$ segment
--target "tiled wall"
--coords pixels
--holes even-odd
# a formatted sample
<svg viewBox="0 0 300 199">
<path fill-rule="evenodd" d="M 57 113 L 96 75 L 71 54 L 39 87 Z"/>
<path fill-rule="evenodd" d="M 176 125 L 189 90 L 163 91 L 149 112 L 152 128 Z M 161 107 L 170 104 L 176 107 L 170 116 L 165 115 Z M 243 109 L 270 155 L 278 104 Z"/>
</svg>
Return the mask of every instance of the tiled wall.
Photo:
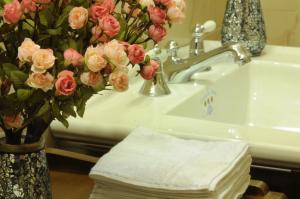
<svg viewBox="0 0 300 199">
<path fill-rule="evenodd" d="M 296 46 L 300 47 L 300 0 L 261 0 L 266 25 L 267 39 L 269 44 L 282 45 Z M 187 43 L 191 37 L 192 28 L 195 23 L 202 23 L 207 20 L 212 19 L 217 22 L 217 29 L 213 34 L 208 35 L 208 39 L 220 39 L 220 34 L 222 22 L 227 0 L 187 0 L 187 17 L 183 25 L 175 26 L 170 32 L 168 39 L 175 39 L 182 43 Z"/>
</svg>

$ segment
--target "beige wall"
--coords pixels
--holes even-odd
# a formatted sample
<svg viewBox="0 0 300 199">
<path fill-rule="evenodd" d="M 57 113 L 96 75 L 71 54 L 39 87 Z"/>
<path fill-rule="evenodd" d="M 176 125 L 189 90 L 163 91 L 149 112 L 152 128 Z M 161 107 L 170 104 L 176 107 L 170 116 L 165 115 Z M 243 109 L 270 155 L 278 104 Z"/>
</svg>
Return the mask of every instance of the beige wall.
<svg viewBox="0 0 300 199">
<path fill-rule="evenodd" d="M 261 0 L 266 25 L 267 39 L 269 44 L 283 45 L 296 46 L 300 46 L 300 0 Z M 207 39 L 220 39 L 220 34 L 222 22 L 227 0 L 187 0 L 187 10 L 186 12 L 187 16 L 185 22 L 181 25 L 177 25 L 173 27 L 169 34 L 168 39 L 176 39 L 179 43 L 183 44 L 188 43 L 191 37 L 192 28 L 195 23 L 202 23 L 207 20 L 212 19 L 217 22 L 217 29 L 213 34 L 208 35 Z"/>
</svg>

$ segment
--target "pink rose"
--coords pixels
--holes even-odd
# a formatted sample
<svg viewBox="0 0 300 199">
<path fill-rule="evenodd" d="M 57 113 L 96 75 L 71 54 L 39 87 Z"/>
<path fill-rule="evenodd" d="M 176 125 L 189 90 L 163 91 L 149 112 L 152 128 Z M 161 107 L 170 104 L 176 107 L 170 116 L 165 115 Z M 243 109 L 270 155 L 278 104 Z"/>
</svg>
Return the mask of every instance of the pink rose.
<svg viewBox="0 0 300 199">
<path fill-rule="evenodd" d="M 16 24 L 21 18 L 23 14 L 22 7 L 18 0 L 15 0 L 11 3 L 9 3 L 4 5 L 3 16 L 4 22 L 8 24 Z"/>
<path fill-rule="evenodd" d="M 134 44 L 130 46 L 129 46 L 127 50 L 128 50 L 128 57 L 131 63 L 133 64 L 137 64 L 141 63 L 144 59 L 145 55 L 145 51 L 142 45 Z"/>
<path fill-rule="evenodd" d="M 121 71 L 116 71 L 112 73 L 111 73 L 109 77 L 109 81 L 110 83 L 114 88 L 116 90 L 120 92 L 126 91 L 128 88 L 129 81 L 128 76 L 125 72 Z"/>
<path fill-rule="evenodd" d="M 53 87 L 54 78 L 53 77 L 50 73 L 46 72 L 48 73 L 33 73 L 29 75 L 29 77 L 26 82 L 28 85 L 29 86 L 33 88 L 41 89 L 45 92 L 52 89 Z"/>
<path fill-rule="evenodd" d="M 73 94 L 75 92 L 76 88 L 76 82 L 73 76 L 73 72 L 67 70 L 63 70 L 65 71 L 62 71 L 58 74 L 57 79 L 55 83 L 56 90 L 56 94 L 60 96 L 69 96 Z"/>
<path fill-rule="evenodd" d="M 175 6 L 173 6 L 169 8 L 167 12 L 167 15 L 171 23 L 182 23 L 182 22 L 185 17 L 184 13 L 179 8 Z"/>
<path fill-rule="evenodd" d="M 149 80 L 153 79 L 154 75 L 155 77 L 156 72 L 159 68 L 159 63 L 153 60 L 150 60 L 149 64 L 145 65 L 140 72 L 140 74 L 144 79 Z"/>
<path fill-rule="evenodd" d="M 20 114 L 19 114 L 15 116 L 4 116 L 3 120 L 5 124 L 6 127 L 11 128 L 21 128 L 23 124 L 24 120 L 23 116 Z"/>
<path fill-rule="evenodd" d="M 83 61 L 83 56 L 78 52 L 74 49 L 72 48 L 68 48 L 70 49 L 66 49 L 64 52 L 65 65 L 68 66 L 69 64 L 73 64 L 72 65 L 77 67 L 82 65 Z"/>
<path fill-rule="evenodd" d="M 99 73 L 89 72 L 85 72 L 80 75 L 80 79 L 82 83 L 88 86 L 95 87 L 101 85 L 103 82 L 103 78 L 101 74 Z"/>
<path fill-rule="evenodd" d="M 101 4 L 102 6 L 106 7 L 110 14 L 111 13 L 114 11 L 115 7 L 115 5 L 114 0 L 103 0 Z"/>
<path fill-rule="evenodd" d="M 147 8 L 149 9 L 148 10 L 150 17 L 151 21 L 155 24 L 164 24 L 166 19 L 166 12 L 158 7 L 151 6 Z"/>
<path fill-rule="evenodd" d="M 91 6 L 90 10 L 91 18 L 95 21 L 97 21 L 97 19 L 104 17 L 104 16 L 109 14 L 109 10 L 104 6 L 96 4 L 95 4 Z"/>
<path fill-rule="evenodd" d="M 125 51 L 125 49 L 123 45 L 121 44 L 116 40 L 112 40 L 104 45 L 104 53 L 106 57 L 112 65 L 120 69 L 122 69 L 126 68 L 129 62 L 129 59 Z"/>
<path fill-rule="evenodd" d="M 111 15 L 106 15 L 101 19 L 99 20 L 99 24 L 101 28 L 104 32 L 104 33 L 110 37 L 114 37 L 115 36 L 119 33 L 120 29 L 120 25 L 117 19 Z"/>
<path fill-rule="evenodd" d="M 104 68 L 106 67 L 107 63 L 106 59 L 104 57 L 104 51 L 102 46 L 98 46 L 94 47 L 93 46 L 89 46 L 86 51 L 85 54 L 85 63 L 89 70 L 93 71 L 94 72 L 98 72 Z"/>
<path fill-rule="evenodd" d="M 52 1 L 50 0 L 32 0 L 36 3 L 41 4 L 48 4 Z"/>
<path fill-rule="evenodd" d="M 86 24 L 88 20 L 88 10 L 83 7 L 75 7 L 70 11 L 69 15 L 69 19 L 68 17 L 69 24 L 72 29 L 78 29 L 83 28 Z"/>
<path fill-rule="evenodd" d="M 35 2 L 32 0 L 22 0 L 21 4 L 23 9 L 25 13 L 31 12 L 35 12 L 37 10 L 37 6 Z"/>
<path fill-rule="evenodd" d="M 151 25 L 149 29 L 149 34 L 150 38 L 151 38 L 156 42 L 160 42 L 166 35 L 166 29 L 162 26 L 158 24 L 154 25 Z"/>
<path fill-rule="evenodd" d="M 53 53 L 53 50 L 51 49 L 39 49 L 35 51 L 32 56 L 32 61 L 33 63 L 31 69 L 34 72 L 38 72 L 43 73 L 48 69 L 49 69 L 53 67 L 55 63 L 55 59 L 56 59 Z"/>
</svg>

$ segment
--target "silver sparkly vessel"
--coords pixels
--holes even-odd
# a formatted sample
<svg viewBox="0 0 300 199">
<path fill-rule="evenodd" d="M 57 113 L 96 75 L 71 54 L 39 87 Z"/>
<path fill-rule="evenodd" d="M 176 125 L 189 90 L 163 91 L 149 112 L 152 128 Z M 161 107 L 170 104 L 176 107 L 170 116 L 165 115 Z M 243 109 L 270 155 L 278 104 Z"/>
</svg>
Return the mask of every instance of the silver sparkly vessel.
<svg viewBox="0 0 300 199">
<path fill-rule="evenodd" d="M 50 180 L 45 150 L 43 148 L 43 144 L 39 142 L 39 143 L 19 145 L 13 145 L 5 144 L 3 139 L 0 139 L 0 199 L 51 199 L 51 189 Z"/>
<path fill-rule="evenodd" d="M 265 24 L 264 22 L 260 0 L 228 0 L 227 5 L 225 12 L 222 30 L 222 43 L 226 44 L 234 42 L 239 42 L 250 51 L 253 56 L 257 56 L 261 54 L 262 51 L 265 46 L 266 42 Z"/>
</svg>

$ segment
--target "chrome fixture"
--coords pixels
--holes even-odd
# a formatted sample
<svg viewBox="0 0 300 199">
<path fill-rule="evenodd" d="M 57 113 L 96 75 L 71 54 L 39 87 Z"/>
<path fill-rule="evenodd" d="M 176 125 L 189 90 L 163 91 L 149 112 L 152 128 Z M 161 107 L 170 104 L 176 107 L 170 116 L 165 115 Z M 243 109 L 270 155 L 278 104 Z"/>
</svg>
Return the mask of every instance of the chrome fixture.
<svg viewBox="0 0 300 199">
<path fill-rule="evenodd" d="M 215 30 L 216 29 L 216 25 L 215 21 L 209 20 L 202 25 L 200 24 L 196 24 L 193 34 L 193 37 L 190 43 L 190 57 L 192 56 L 196 56 L 200 55 L 200 53 L 204 52 L 204 43 L 203 45 L 204 37 L 205 33 L 211 32 Z"/>
<path fill-rule="evenodd" d="M 174 41 L 170 41 L 168 49 L 168 57 L 164 64 L 164 72 L 168 81 L 171 83 L 178 83 L 188 81 L 191 75 L 196 72 L 206 71 L 210 69 L 209 65 L 206 61 L 213 57 L 220 55 L 226 52 L 231 52 L 233 56 L 235 61 L 240 63 L 241 65 L 247 63 L 251 61 L 251 54 L 241 45 L 239 43 L 227 44 L 213 50 L 206 52 L 201 53 L 197 56 L 192 56 L 188 58 L 180 58 L 178 55 L 178 44 Z M 185 73 L 179 78 L 175 78 L 181 73 Z"/>
<path fill-rule="evenodd" d="M 139 92 L 144 95 L 154 97 L 167 95 L 171 93 L 169 89 L 165 80 L 165 77 L 163 73 L 163 65 L 161 62 L 159 57 L 158 57 L 161 53 L 161 51 L 157 44 L 156 46 L 155 44 L 154 50 L 153 48 L 154 56 L 152 59 L 155 60 L 160 63 L 160 66 L 155 75 L 153 79 L 149 80 L 145 80 L 145 81 L 142 87 Z"/>
</svg>

